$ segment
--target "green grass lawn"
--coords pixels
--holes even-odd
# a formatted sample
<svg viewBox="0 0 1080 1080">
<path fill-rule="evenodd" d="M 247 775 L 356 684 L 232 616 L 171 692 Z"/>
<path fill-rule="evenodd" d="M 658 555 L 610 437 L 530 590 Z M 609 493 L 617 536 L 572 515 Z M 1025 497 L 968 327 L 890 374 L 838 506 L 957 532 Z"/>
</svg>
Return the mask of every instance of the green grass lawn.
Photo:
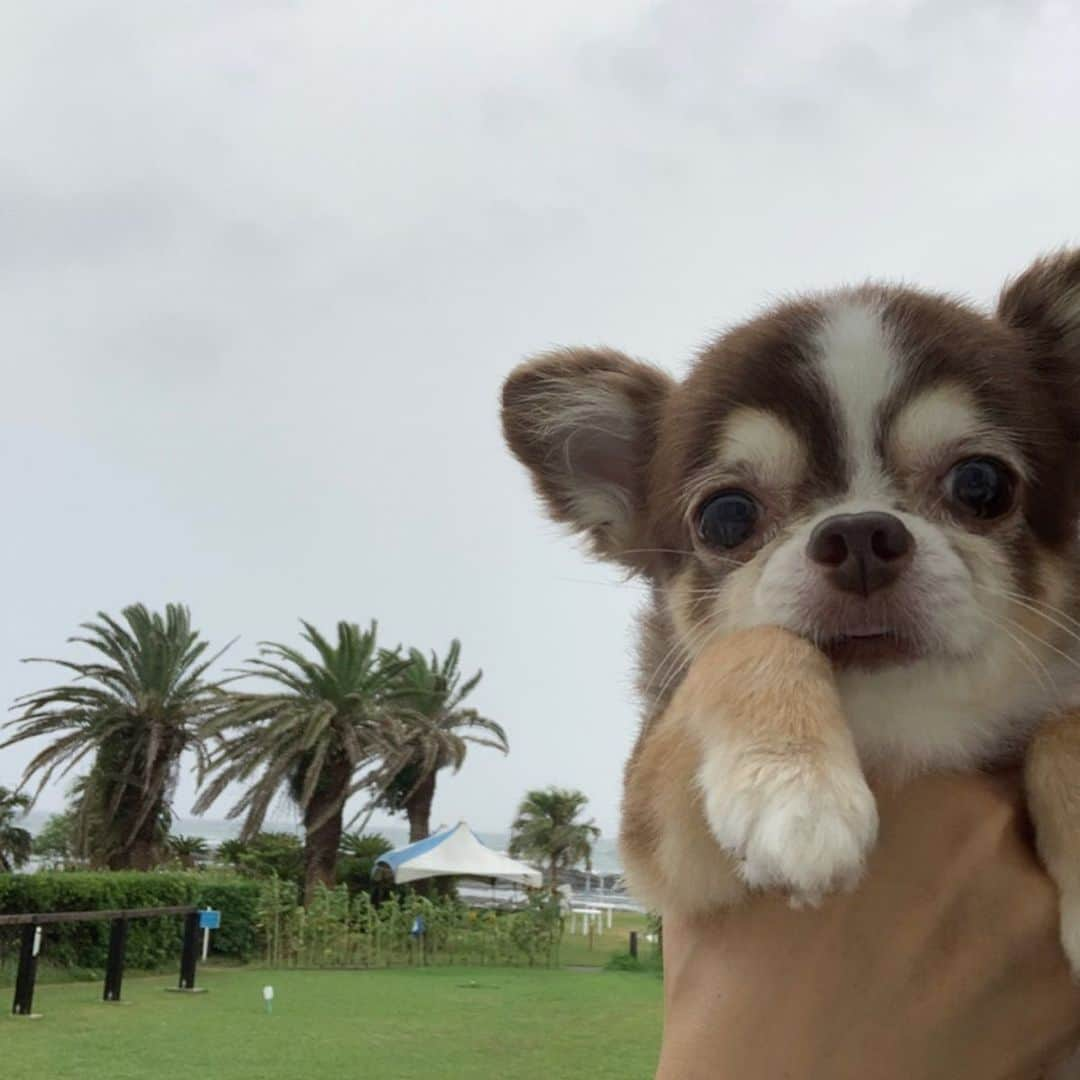
<svg viewBox="0 0 1080 1080">
<path fill-rule="evenodd" d="M 183 1080 L 320 1080 L 331 1078 L 546 1080 L 557 1077 L 622 1080 L 652 1077 L 661 1030 L 661 982 L 653 975 L 537 969 L 441 968 L 364 971 L 266 971 L 255 969 L 203 969 L 199 979 L 211 992 L 194 996 L 164 993 L 176 977 L 129 978 L 124 985 L 125 1004 L 105 1005 L 99 984 L 39 985 L 34 1004 L 43 1019 L 0 1018 L 0 1071 L 6 1080 Z M 275 986 L 274 1015 L 265 1015 L 260 989 L 269 982 Z"/>
</svg>

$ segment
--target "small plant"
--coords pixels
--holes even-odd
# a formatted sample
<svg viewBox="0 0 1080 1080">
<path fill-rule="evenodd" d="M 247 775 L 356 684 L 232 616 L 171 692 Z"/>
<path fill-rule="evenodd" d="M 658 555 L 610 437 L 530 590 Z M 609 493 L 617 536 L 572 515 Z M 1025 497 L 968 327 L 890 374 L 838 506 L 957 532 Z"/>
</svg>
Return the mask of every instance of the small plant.
<svg viewBox="0 0 1080 1080">
<path fill-rule="evenodd" d="M 636 957 L 627 952 L 619 952 L 611 955 L 605 965 L 605 971 L 624 972 L 662 974 L 662 963 L 659 954 L 653 949 Z"/>
</svg>

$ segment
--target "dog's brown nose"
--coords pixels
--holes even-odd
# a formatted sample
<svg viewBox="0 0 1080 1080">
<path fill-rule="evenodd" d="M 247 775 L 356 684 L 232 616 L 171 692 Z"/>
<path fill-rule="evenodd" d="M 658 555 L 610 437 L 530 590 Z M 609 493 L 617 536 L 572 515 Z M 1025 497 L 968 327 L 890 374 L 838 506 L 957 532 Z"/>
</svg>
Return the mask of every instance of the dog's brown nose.
<svg viewBox="0 0 1080 1080">
<path fill-rule="evenodd" d="M 807 555 L 826 570 L 826 576 L 837 589 L 865 596 L 894 582 L 911 559 L 915 543 L 911 533 L 895 515 L 879 512 L 832 516 L 818 524 L 811 534 L 807 547 Z"/>
</svg>

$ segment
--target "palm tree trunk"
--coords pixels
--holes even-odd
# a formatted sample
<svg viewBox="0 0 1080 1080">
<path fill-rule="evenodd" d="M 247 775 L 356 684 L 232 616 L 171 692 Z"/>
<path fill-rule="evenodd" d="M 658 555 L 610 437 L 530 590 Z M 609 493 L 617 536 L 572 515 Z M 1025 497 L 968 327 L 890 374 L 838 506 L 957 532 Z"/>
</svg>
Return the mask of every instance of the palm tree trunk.
<svg viewBox="0 0 1080 1080">
<path fill-rule="evenodd" d="M 316 822 L 326 813 L 328 806 L 332 804 L 332 798 L 312 799 L 305 815 L 305 842 L 304 849 L 305 881 L 304 900 L 305 906 L 310 905 L 319 883 L 331 889 L 336 883 L 337 860 L 343 828 L 343 811 L 341 807 L 314 829 L 311 824 Z"/>
<path fill-rule="evenodd" d="M 406 810 L 409 822 L 409 842 L 413 843 L 426 838 L 430 835 L 430 819 L 436 784 L 436 772 L 434 769 L 430 774 L 420 781 L 406 802 Z"/>
<path fill-rule="evenodd" d="M 138 836 L 127 853 L 127 868 L 146 871 L 151 869 L 157 864 L 159 852 L 157 845 L 152 838 Z"/>
<path fill-rule="evenodd" d="M 160 840 L 159 831 L 160 807 L 155 807 L 154 811 L 148 814 L 136 835 L 128 840 L 128 833 L 114 830 L 114 835 L 121 838 L 117 847 L 110 851 L 106 859 L 106 864 L 110 870 L 137 870 L 146 871 L 154 868 L 160 860 Z M 138 808 L 132 809 L 124 801 L 117 817 L 117 822 L 124 830 L 128 829 L 127 821 Z"/>
<path fill-rule="evenodd" d="M 558 891 L 557 870 L 558 861 L 556 855 L 552 855 L 550 863 L 550 888 L 553 896 L 557 895 Z"/>
</svg>

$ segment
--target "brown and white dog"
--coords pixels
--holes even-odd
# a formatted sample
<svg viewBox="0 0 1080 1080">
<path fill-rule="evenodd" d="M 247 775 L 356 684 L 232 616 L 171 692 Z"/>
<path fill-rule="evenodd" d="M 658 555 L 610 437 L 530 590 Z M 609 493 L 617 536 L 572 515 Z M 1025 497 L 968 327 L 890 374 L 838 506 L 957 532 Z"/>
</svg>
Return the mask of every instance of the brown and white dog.
<svg viewBox="0 0 1080 1080">
<path fill-rule="evenodd" d="M 1063 944 L 1076 971 L 1080 964 L 1080 250 L 1041 259 L 1006 288 L 993 315 L 943 296 L 876 284 L 794 300 L 730 331 L 703 351 L 683 382 L 609 349 L 572 349 L 543 355 L 514 370 L 503 388 L 503 422 L 507 441 L 531 475 L 552 516 L 585 536 L 594 553 L 646 578 L 652 598 L 642 623 L 640 664 L 646 718 L 626 772 L 621 845 L 630 885 L 651 906 L 693 913 L 737 902 L 749 887 L 785 890 L 798 903 L 858 880 L 878 821 L 866 775 L 902 778 L 926 769 L 979 768 L 1025 751 L 1029 799 L 1042 855 L 1062 892 Z"/>
</svg>

